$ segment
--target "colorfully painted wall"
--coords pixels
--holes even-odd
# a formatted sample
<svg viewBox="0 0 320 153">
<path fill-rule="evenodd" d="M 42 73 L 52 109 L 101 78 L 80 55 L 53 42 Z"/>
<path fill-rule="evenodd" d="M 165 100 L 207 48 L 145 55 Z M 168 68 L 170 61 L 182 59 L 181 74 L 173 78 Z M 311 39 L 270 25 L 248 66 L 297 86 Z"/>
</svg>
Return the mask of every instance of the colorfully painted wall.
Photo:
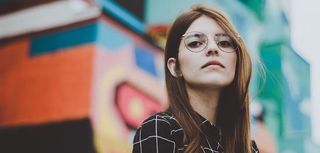
<svg viewBox="0 0 320 153">
<path fill-rule="evenodd" d="M 24 144 L 31 145 L 31 151 L 36 152 L 40 150 L 50 152 L 49 147 L 42 147 L 33 146 L 36 142 L 44 145 L 48 145 L 46 141 L 40 141 L 41 137 L 31 138 L 29 142 L 5 141 L 9 138 L 19 139 L 31 131 L 26 129 L 46 128 L 49 133 L 57 132 L 57 126 L 66 129 L 60 136 L 49 136 L 56 140 L 67 139 L 62 134 L 70 133 L 71 129 L 66 126 L 61 127 L 61 123 L 69 123 L 85 119 L 86 132 L 79 131 L 78 135 L 83 135 L 86 139 L 77 139 L 73 136 L 74 145 L 58 145 L 55 151 L 60 152 L 69 148 L 70 152 L 75 152 L 75 147 L 82 144 L 82 152 L 87 152 L 89 147 L 91 151 L 121 153 L 130 152 L 132 139 L 134 131 L 143 120 L 151 114 L 166 109 L 166 98 L 163 79 L 163 51 L 149 44 L 140 36 L 106 17 L 102 17 L 96 21 L 52 32 L 45 32 L 36 36 L 22 37 L 9 42 L 2 43 L 0 47 L 0 103 L 0 125 L 2 133 L 0 140 L 5 149 L 18 152 L 29 149 L 27 147 L 14 150 L 9 147 L 13 144 L 19 145 Z M 32 130 L 31 134 L 38 135 L 39 131 Z M 84 127 L 80 123 L 77 128 Z M 25 132 L 18 134 L 20 129 Z"/>
<path fill-rule="evenodd" d="M 111 45 L 98 45 L 95 53 L 92 89 L 92 118 L 96 145 L 99 152 L 109 152 L 122 153 L 131 152 L 132 142 L 134 131 L 146 117 L 165 108 L 166 104 L 166 96 L 164 91 L 163 72 L 163 55 L 162 51 L 151 46 L 135 35 L 127 30 L 121 29 L 102 23 L 101 30 L 113 29 L 112 32 L 101 32 L 101 39 L 109 40 Z M 117 40 L 112 38 L 117 37 Z"/>
<path fill-rule="evenodd" d="M 5 42 L 0 42 L 0 148 L 9 152 L 41 152 L 126 153 L 131 152 L 132 141 L 135 130 L 146 117 L 156 112 L 164 110 L 167 105 L 164 85 L 163 54 L 164 34 L 173 18 L 196 1 L 175 1 L 174 5 L 170 5 L 173 1 L 145 1 L 145 21 L 139 20 L 115 2 L 104 0 L 95 0 L 103 14 L 93 21 L 52 29 L 47 29 L 42 32 L 19 37 Z M 308 109 L 310 93 L 310 65 L 291 48 L 286 31 L 286 23 L 277 9 L 268 13 L 258 12 L 258 19 L 255 13 L 250 11 L 256 4 L 251 1 L 234 2 L 230 0 L 204 1 L 203 2 L 220 7 L 227 12 L 247 44 L 254 59 L 254 71 L 251 87 L 252 101 L 256 101 L 262 104 L 266 110 L 265 126 L 275 136 L 279 152 L 291 151 L 296 152 L 304 152 L 314 146 L 303 143 L 310 141 Z M 261 92 L 257 63 L 258 57 L 262 60 L 267 68 L 267 83 Z M 252 126 L 253 135 L 259 130 L 254 120 Z M 147 36 L 154 35 L 156 40 L 151 41 Z M 271 144 L 263 145 L 259 148 L 267 148 Z M 259 7 L 266 6 L 260 0 Z M 246 2 L 250 3 L 250 7 L 246 8 Z M 163 11 L 167 11 L 168 15 L 162 15 Z M 269 31 L 277 31 L 274 36 Z"/>
</svg>

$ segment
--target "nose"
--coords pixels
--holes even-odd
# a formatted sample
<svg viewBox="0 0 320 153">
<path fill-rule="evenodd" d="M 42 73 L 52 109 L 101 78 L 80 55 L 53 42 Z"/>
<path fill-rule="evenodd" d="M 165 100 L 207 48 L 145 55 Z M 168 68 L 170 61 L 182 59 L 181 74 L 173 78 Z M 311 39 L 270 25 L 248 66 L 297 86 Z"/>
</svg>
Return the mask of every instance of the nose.
<svg viewBox="0 0 320 153">
<path fill-rule="evenodd" d="M 208 43 L 208 45 L 206 51 L 206 56 L 215 55 L 217 55 L 218 56 L 220 52 L 220 50 L 218 46 L 215 41 L 216 40 L 210 40 L 209 38 Z"/>
</svg>

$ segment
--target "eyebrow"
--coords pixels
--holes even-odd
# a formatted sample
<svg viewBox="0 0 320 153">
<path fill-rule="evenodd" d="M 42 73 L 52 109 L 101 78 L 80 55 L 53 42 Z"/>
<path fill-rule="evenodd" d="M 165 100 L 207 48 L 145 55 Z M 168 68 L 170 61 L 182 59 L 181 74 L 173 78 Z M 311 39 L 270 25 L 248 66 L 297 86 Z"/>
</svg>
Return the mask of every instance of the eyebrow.
<svg viewBox="0 0 320 153">
<path fill-rule="evenodd" d="M 182 35 L 183 37 L 187 35 L 188 34 L 197 33 L 201 33 L 207 35 L 206 33 L 198 31 L 190 31 L 192 32 L 187 32 Z M 213 34 L 215 35 L 228 35 L 228 33 L 226 32 L 219 32 L 217 33 Z"/>
<path fill-rule="evenodd" d="M 215 36 L 226 36 L 230 37 L 230 35 L 229 34 L 225 32 L 226 33 L 216 33 Z"/>
</svg>

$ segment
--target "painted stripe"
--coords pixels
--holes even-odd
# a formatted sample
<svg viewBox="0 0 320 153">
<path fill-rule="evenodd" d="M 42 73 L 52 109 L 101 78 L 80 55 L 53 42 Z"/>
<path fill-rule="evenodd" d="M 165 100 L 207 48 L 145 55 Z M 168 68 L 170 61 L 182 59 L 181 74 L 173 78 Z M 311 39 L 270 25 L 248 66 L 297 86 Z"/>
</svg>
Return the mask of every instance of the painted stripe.
<svg viewBox="0 0 320 153">
<path fill-rule="evenodd" d="M 57 50 L 69 47 L 76 46 L 81 44 L 90 43 L 95 41 L 97 36 L 97 27 L 98 27 L 96 23 L 93 24 L 85 25 L 74 29 L 70 29 L 63 31 L 46 35 L 31 39 L 31 44 L 30 53 L 32 56 L 37 55 L 44 54 L 50 52 L 57 51 Z"/>
<path fill-rule="evenodd" d="M 28 8 L 23 10 L 8 14 L 9 15 L 0 16 L 0 39 L 10 37 L 18 36 L 24 34 L 35 32 L 62 26 L 87 20 L 91 19 L 96 18 L 100 15 L 100 10 L 96 7 L 89 5 L 87 2 L 78 0 L 68 1 L 58 1 L 41 5 Z"/>
<path fill-rule="evenodd" d="M 145 24 L 140 20 L 136 17 L 132 15 L 132 14 L 122 7 L 115 3 L 110 0 L 96 0 L 96 3 L 101 6 L 103 11 L 108 14 L 110 14 L 118 19 L 122 22 L 127 25 L 135 31 L 141 34 L 145 32 Z"/>
<path fill-rule="evenodd" d="M 98 21 L 98 22 L 62 31 L 33 38 L 31 41 L 30 55 L 33 56 L 41 55 L 52 52 L 61 51 L 61 49 L 68 48 L 84 44 L 96 43 L 110 51 L 118 51 L 117 49 L 129 44 L 133 43 L 132 39 L 128 35 L 128 34 L 115 28 L 107 23 L 103 21 Z"/>
</svg>

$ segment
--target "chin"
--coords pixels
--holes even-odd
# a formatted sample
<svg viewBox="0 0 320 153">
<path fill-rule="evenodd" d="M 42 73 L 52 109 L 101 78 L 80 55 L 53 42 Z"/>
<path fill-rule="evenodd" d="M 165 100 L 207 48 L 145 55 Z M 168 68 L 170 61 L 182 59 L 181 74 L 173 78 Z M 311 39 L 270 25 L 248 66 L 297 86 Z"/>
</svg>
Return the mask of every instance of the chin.
<svg viewBox="0 0 320 153">
<path fill-rule="evenodd" d="M 228 86 L 228 84 L 229 86 L 231 82 L 223 82 L 219 81 L 221 82 L 209 82 L 205 84 L 205 86 L 215 88 L 223 88 Z"/>
<path fill-rule="evenodd" d="M 224 88 L 231 84 L 231 81 L 221 80 L 209 80 L 211 81 L 206 80 L 208 81 L 204 81 L 189 83 L 189 86 L 194 87 L 201 88 L 205 88 L 220 89 Z"/>
<path fill-rule="evenodd" d="M 192 80 L 186 80 L 186 83 L 190 85 L 189 86 L 199 87 L 212 88 L 222 88 L 226 87 L 232 83 L 233 80 L 234 79 L 229 77 L 220 75 L 213 75 L 215 76 L 210 75 L 212 76 L 208 76 L 200 78 L 199 78 Z"/>
<path fill-rule="evenodd" d="M 218 85 L 225 86 L 229 85 L 233 80 L 234 79 L 227 76 L 226 76 L 218 75 L 220 76 L 214 75 L 216 76 L 210 76 L 203 78 L 204 79 L 200 82 L 204 82 L 208 84 L 214 84 Z"/>
</svg>

